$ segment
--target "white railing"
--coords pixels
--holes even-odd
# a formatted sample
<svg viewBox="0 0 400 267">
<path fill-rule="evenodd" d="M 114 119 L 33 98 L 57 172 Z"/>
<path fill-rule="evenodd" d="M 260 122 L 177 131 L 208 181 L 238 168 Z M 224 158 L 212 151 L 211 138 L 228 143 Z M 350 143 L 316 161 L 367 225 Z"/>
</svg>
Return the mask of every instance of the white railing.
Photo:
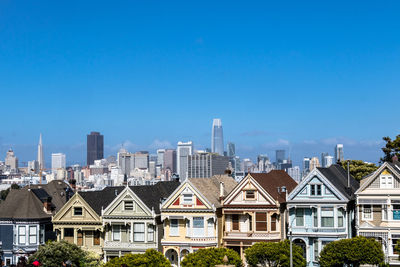
<svg viewBox="0 0 400 267">
<path fill-rule="evenodd" d="M 262 239 L 279 239 L 280 237 L 280 233 L 271 233 L 253 232 L 225 232 L 224 237 L 229 238 L 244 238 L 249 239 L 247 238 Z"/>
<path fill-rule="evenodd" d="M 192 242 L 217 242 L 217 241 L 216 237 L 192 237 L 190 238 Z"/>
</svg>

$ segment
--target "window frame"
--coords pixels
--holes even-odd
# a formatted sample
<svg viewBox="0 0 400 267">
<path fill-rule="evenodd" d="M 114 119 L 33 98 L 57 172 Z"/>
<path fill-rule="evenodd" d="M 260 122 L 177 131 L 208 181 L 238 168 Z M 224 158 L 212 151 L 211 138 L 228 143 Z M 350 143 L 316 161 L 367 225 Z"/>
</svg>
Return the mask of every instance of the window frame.
<svg viewBox="0 0 400 267">
<path fill-rule="evenodd" d="M 133 242 L 145 242 L 146 236 L 145 236 L 146 234 L 145 223 L 134 223 L 133 228 Z M 141 226 L 143 230 L 141 231 L 137 229 L 139 228 L 136 228 L 140 226 Z M 143 238 L 142 239 L 138 238 L 138 236 Z"/>
<path fill-rule="evenodd" d="M 191 193 L 183 193 L 182 196 L 182 200 L 183 204 L 193 204 L 194 199 L 194 195 Z M 190 196 L 190 200 L 189 198 L 188 196 Z"/>
<path fill-rule="evenodd" d="M 83 216 L 83 207 L 74 207 L 73 210 L 73 216 Z M 79 208 L 81 212 L 81 214 L 77 214 L 76 212 Z"/>
<path fill-rule="evenodd" d="M 255 220 L 256 224 L 255 231 L 258 232 L 268 232 L 268 213 L 266 212 L 255 212 Z M 265 220 L 261 220 L 264 219 L 259 217 L 260 216 L 265 216 Z M 265 230 L 264 228 L 265 226 Z"/>
<path fill-rule="evenodd" d="M 315 197 L 321 197 L 322 195 L 322 184 L 318 183 L 313 183 L 315 184 L 310 184 L 310 196 Z"/>
<path fill-rule="evenodd" d="M 134 201 L 132 200 L 124 200 L 124 211 L 134 211 Z M 130 210 L 130 204 L 129 206 L 125 205 L 128 203 L 126 202 L 132 203 L 131 209 Z M 127 208 L 128 206 L 129 208 Z"/>
<path fill-rule="evenodd" d="M 18 226 L 18 244 L 21 245 L 25 245 L 27 240 L 26 239 L 26 226 Z M 21 237 L 23 237 L 24 242 L 21 242 Z M 21 231 L 22 230 L 24 231 Z"/>
<path fill-rule="evenodd" d="M 245 200 L 256 200 L 256 190 L 246 190 L 245 193 Z M 251 194 L 252 192 L 252 197 L 250 197 L 248 196 L 249 192 Z"/>
<path fill-rule="evenodd" d="M 95 230 L 94 232 L 93 230 L 93 246 L 100 246 L 101 244 L 101 232 L 99 230 Z M 98 240 L 98 242 L 95 241 Z"/>
<path fill-rule="evenodd" d="M 121 225 L 112 225 L 112 241 L 121 241 Z M 118 235 L 118 238 L 116 238 L 116 235 Z M 118 232 L 117 230 L 118 228 Z"/>
<path fill-rule="evenodd" d="M 342 208 L 337 208 L 337 227 L 341 227 L 341 228 L 345 227 L 345 223 L 346 213 L 344 209 Z M 339 224 L 340 220 L 339 221 L 340 217 L 342 220 L 342 225 Z"/>
<path fill-rule="evenodd" d="M 31 226 L 33 225 L 29 226 L 29 244 L 31 245 L 33 244 L 37 244 L 38 239 L 37 236 L 37 226 Z M 31 229 L 35 229 L 33 230 L 35 231 L 33 235 L 31 232 Z M 31 242 L 31 238 L 34 238 L 34 242 Z"/>
<path fill-rule="evenodd" d="M 373 205 L 371 204 L 363 204 L 362 207 L 362 220 L 365 221 L 372 221 L 373 219 Z M 370 217 L 368 218 L 364 215 L 368 214 L 365 212 L 366 208 L 365 206 L 370 206 L 370 213 L 369 211 Z"/>
<path fill-rule="evenodd" d="M 196 216 L 198 217 L 193 217 L 193 223 L 192 236 L 195 237 L 204 237 L 205 235 L 205 218 L 200 216 Z M 201 226 L 201 227 L 198 226 L 202 225 Z"/>
<path fill-rule="evenodd" d="M 240 218 L 239 214 L 232 214 L 231 217 L 231 222 L 232 226 L 231 227 L 232 231 L 240 231 Z M 236 222 L 233 222 L 236 221 L 236 220 L 234 220 L 234 217 L 237 217 L 237 224 L 237 229 L 234 229 L 234 226 Z"/>
<path fill-rule="evenodd" d="M 305 209 L 303 208 L 296 208 L 295 211 L 295 215 L 294 213 L 295 217 L 296 227 L 304 227 L 305 225 Z M 302 225 L 299 225 L 298 222 L 298 218 L 301 218 L 302 220 Z M 301 211 L 301 217 L 297 216 L 300 215 L 296 212 Z"/>
<path fill-rule="evenodd" d="M 154 236 L 155 230 L 154 225 L 150 224 L 148 224 L 147 227 L 147 242 L 154 242 L 155 238 L 154 240 Z"/>
<path fill-rule="evenodd" d="M 169 232 L 169 236 L 179 236 L 179 219 L 170 219 Z M 176 221 L 176 227 L 174 223 L 174 228 L 173 225 L 173 221 Z M 174 229 L 174 231 L 171 230 Z"/>
<path fill-rule="evenodd" d="M 270 230 L 271 232 L 275 232 L 278 231 L 277 228 L 278 219 L 278 215 L 275 213 L 273 213 L 270 217 Z"/>
<path fill-rule="evenodd" d="M 321 227 L 326 228 L 334 228 L 335 226 L 335 208 L 333 207 L 321 207 L 320 222 L 321 220 Z M 332 225 L 330 226 L 324 225 L 324 218 L 331 218 L 332 220 Z M 323 216 L 323 212 L 325 208 L 325 211 L 328 211 L 328 209 L 332 211 L 332 216 Z"/>
</svg>

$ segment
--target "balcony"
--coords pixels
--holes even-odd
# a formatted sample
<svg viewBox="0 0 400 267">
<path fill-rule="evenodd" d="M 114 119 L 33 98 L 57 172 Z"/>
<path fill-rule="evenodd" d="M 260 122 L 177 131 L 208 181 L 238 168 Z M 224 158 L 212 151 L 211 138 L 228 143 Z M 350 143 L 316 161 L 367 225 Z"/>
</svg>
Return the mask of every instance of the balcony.
<svg viewBox="0 0 400 267">
<path fill-rule="evenodd" d="M 192 242 L 205 243 L 216 243 L 217 241 L 216 237 L 190 237 L 190 241 Z"/>
<path fill-rule="evenodd" d="M 280 239 L 280 233 L 273 233 L 253 232 L 225 232 L 224 234 L 224 238 L 229 239 L 263 239 L 267 240 Z"/>
<path fill-rule="evenodd" d="M 128 242 L 114 241 L 105 241 L 104 244 L 104 249 L 146 249 L 152 247 L 153 245 L 155 249 L 156 248 L 156 244 L 154 242 L 148 243 L 143 242 L 139 243 Z"/>
</svg>

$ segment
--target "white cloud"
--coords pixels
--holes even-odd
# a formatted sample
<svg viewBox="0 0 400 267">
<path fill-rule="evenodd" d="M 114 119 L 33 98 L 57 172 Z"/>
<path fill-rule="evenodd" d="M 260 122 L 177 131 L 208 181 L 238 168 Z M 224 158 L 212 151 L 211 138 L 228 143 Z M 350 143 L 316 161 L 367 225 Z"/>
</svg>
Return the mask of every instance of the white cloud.
<svg viewBox="0 0 400 267">
<path fill-rule="evenodd" d="M 160 140 L 156 139 L 148 146 L 150 150 L 151 149 L 155 149 L 153 150 L 160 149 L 173 148 L 172 144 L 170 144 L 172 143 L 166 140 Z"/>
</svg>

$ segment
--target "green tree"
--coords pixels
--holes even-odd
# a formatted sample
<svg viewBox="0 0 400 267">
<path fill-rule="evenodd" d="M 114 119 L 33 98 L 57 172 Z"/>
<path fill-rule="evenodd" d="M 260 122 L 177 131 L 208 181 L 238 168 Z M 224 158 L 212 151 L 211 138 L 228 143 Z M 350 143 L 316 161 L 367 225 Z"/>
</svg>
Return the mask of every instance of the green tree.
<svg viewBox="0 0 400 267">
<path fill-rule="evenodd" d="M 366 163 L 360 160 L 347 160 L 340 162 L 340 164 L 347 172 L 347 164 L 349 161 L 350 173 L 355 179 L 359 181 L 365 176 L 373 172 L 379 168 L 378 166 L 377 166 L 373 163 Z"/>
<path fill-rule="evenodd" d="M 229 265 L 234 265 L 237 267 L 239 267 L 243 265 L 242 261 L 238 253 L 232 249 L 222 248 L 208 248 L 204 249 L 200 249 L 194 253 L 190 253 L 184 257 L 181 263 L 181 266 L 186 267 L 195 267 L 199 266 L 206 267 L 213 267 L 219 264 L 224 264 L 223 260 L 225 255 L 227 256 Z"/>
<path fill-rule="evenodd" d="M 5 200 L 10 191 L 10 188 L 9 188 L 5 190 L 1 190 L 0 193 L 0 198 L 1 200 Z M 19 185 L 18 185 L 14 183 L 11 185 L 11 189 L 20 189 Z"/>
<path fill-rule="evenodd" d="M 90 267 L 100 266 L 100 259 L 94 255 L 84 251 L 80 248 L 74 244 L 69 243 L 65 241 L 55 242 L 57 241 L 49 241 L 44 245 L 40 246 L 36 253 L 30 256 L 28 262 L 31 263 L 35 260 L 38 260 L 42 266 L 62 266 L 63 262 L 70 260 L 73 267 L 77 267 L 81 266 Z"/>
<path fill-rule="evenodd" d="M 128 254 L 122 257 L 112 259 L 103 266 L 106 267 L 119 267 L 123 264 L 125 264 L 129 267 L 170 267 L 171 265 L 169 261 L 165 258 L 163 254 L 153 249 L 148 249 L 145 253 L 141 254 Z"/>
<path fill-rule="evenodd" d="M 400 135 L 397 135 L 395 139 L 393 140 L 389 137 L 383 137 L 383 140 L 386 142 L 385 147 L 381 148 L 384 154 L 384 158 L 383 156 L 380 160 L 381 163 L 386 162 L 392 162 L 392 158 L 395 156 L 397 156 L 397 158 L 400 158 Z"/>
<path fill-rule="evenodd" d="M 340 267 L 344 265 L 349 266 L 353 266 L 355 267 L 366 264 L 371 265 L 375 265 L 384 264 L 384 255 L 381 244 L 374 239 L 360 236 L 349 239 L 343 239 L 329 243 L 324 247 L 319 256 L 319 262 L 322 267 Z"/>
<path fill-rule="evenodd" d="M 251 266 L 263 266 L 276 267 L 280 266 L 283 267 L 290 266 L 290 242 L 287 240 L 279 242 L 259 242 L 254 244 L 249 248 L 245 249 L 245 255 L 247 263 Z M 302 248 L 298 246 L 293 244 L 292 248 L 293 256 L 293 266 L 306 266 L 306 261 L 303 256 L 303 252 Z"/>
</svg>

